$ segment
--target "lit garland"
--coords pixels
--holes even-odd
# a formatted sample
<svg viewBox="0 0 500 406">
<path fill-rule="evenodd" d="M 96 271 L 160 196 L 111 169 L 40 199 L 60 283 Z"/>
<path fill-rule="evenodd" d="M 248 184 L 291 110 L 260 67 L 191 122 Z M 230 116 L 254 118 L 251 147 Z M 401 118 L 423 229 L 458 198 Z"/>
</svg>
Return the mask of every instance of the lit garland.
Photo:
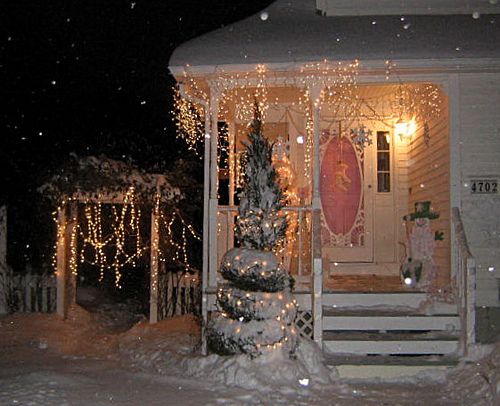
<svg viewBox="0 0 500 406">
<path fill-rule="evenodd" d="M 163 262 L 171 261 L 175 264 L 181 264 L 185 271 L 192 271 L 196 269 L 190 263 L 188 254 L 189 250 L 188 237 L 200 242 L 203 238 L 194 230 L 193 226 L 187 223 L 177 211 L 172 211 L 170 218 L 160 210 L 159 217 L 158 233 L 162 236 L 162 244 L 159 245 L 159 260 Z"/>
<path fill-rule="evenodd" d="M 113 270 L 115 287 L 121 288 L 121 269 L 126 265 L 136 266 L 136 262 L 149 248 L 143 244 L 140 229 L 142 215 L 140 206 L 135 197 L 133 187 L 125 195 L 123 204 L 110 204 L 110 209 L 113 214 L 113 221 L 108 234 L 104 235 L 102 203 L 86 201 L 83 212 L 84 216 L 80 220 L 76 214 L 65 223 L 59 223 L 57 213 L 66 211 L 69 203 L 78 204 L 78 200 L 70 198 L 64 200 L 53 214 L 53 218 L 57 226 L 57 241 L 62 241 L 65 237 L 66 227 L 71 224 L 72 230 L 69 236 L 69 271 L 74 276 L 78 275 L 78 264 L 87 263 L 99 269 L 99 281 L 103 281 L 106 271 Z M 157 216 L 155 216 L 157 235 L 158 259 L 153 257 L 153 261 L 171 262 L 182 265 L 186 271 L 192 271 L 196 268 L 189 263 L 189 237 L 200 242 L 202 237 L 194 230 L 193 226 L 186 222 L 177 211 L 173 211 L 170 219 L 163 211 L 159 210 L 160 200 L 156 199 Z M 52 263 L 53 267 L 57 272 L 57 242 L 55 243 Z M 134 251 L 128 253 L 127 249 L 132 241 L 134 245 Z M 173 247 L 173 252 L 171 256 L 167 257 L 168 247 Z"/>
<path fill-rule="evenodd" d="M 393 110 L 396 114 L 396 118 L 403 118 L 407 119 L 414 118 L 419 119 L 424 122 L 436 117 L 440 116 L 444 100 L 439 87 L 433 84 L 426 83 L 421 85 L 399 85 L 393 103 Z"/>
<path fill-rule="evenodd" d="M 188 100 L 180 95 L 179 89 L 175 86 L 173 94 L 173 120 L 177 129 L 177 136 L 181 139 L 186 142 L 188 149 L 199 155 L 198 150 L 198 146 L 203 141 L 204 135 L 204 130 L 203 121 L 204 113 L 203 109 L 200 105 L 192 103 Z"/>
<path fill-rule="evenodd" d="M 312 119 L 312 104 L 321 109 L 323 105 L 334 106 L 337 110 L 336 115 L 338 119 L 368 118 L 367 114 L 362 112 L 362 105 L 372 114 L 370 118 L 385 121 L 386 117 L 377 111 L 375 106 L 357 95 L 359 61 L 347 62 L 335 62 L 324 60 L 320 62 L 305 64 L 296 70 L 285 72 L 271 72 L 265 65 L 257 65 L 253 71 L 230 74 L 221 70 L 207 79 L 189 74 L 189 66 L 184 70 L 182 82 L 186 89 L 186 93 L 208 102 L 210 89 L 219 95 L 219 107 L 218 118 L 223 121 L 236 120 L 247 122 L 251 121 L 254 102 L 257 101 L 265 119 L 265 113 L 272 106 L 279 106 L 280 96 L 269 99 L 270 86 L 294 88 L 300 91 L 296 103 L 303 108 L 306 121 L 306 152 L 304 168 L 306 179 L 311 179 L 311 157 L 313 136 Z M 430 84 L 420 85 L 400 85 L 401 89 L 394 93 L 393 114 L 410 114 L 425 121 L 440 115 L 442 108 L 442 96 L 438 86 Z M 203 140 L 201 106 L 196 106 L 183 99 L 176 88 L 174 92 L 176 102 L 173 113 L 179 130 L 178 136 L 184 139 L 190 149 Z M 395 68 L 395 64 L 387 59 L 385 63 L 385 79 L 388 80 Z M 321 89 L 319 100 L 311 101 L 310 90 L 313 86 Z"/>
<path fill-rule="evenodd" d="M 94 203 L 87 201 L 84 208 L 84 224 L 80 223 L 78 217 L 71 218 L 72 231 L 69 237 L 69 250 L 70 254 L 69 269 L 72 275 L 78 275 L 78 263 L 87 262 L 99 268 L 99 281 L 103 281 L 106 270 L 113 270 L 115 286 L 121 289 L 121 269 L 128 263 L 135 267 L 137 258 L 141 257 L 147 248 L 142 245 L 140 234 L 140 224 L 141 212 L 139 207 L 137 206 L 133 188 L 130 188 L 125 195 L 120 211 L 115 205 L 111 205 L 111 209 L 114 215 L 114 220 L 111 226 L 111 231 L 107 236 L 103 236 L 102 211 L 102 202 Z M 127 239 L 131 236 L 135 241 L 135 252 L 127 253 Z M 64 238 L 64 234 L 67 224 L 58 224 L 58 240 Z M 58 211 L 64 210 L 69 202 L 77 204 L 76 199 L 68 199 L 63 202 Z M 80 251 L 78 254 L 78 236 L 82 242 Z M 113 253 L 110 258 L 105 251 L 109 251 L 113 246 Z M 54 267 L 58 266 L 54 261 Z"/>
<path fill-rule="evenodd" d="M 287 149 L 288 145 L 280 136 L 273 146 L 273 151 L 272 162 L 277 174 L 277 180 L 284 193 L 286 205 L 297 206 L 299 203 L 295 181 L 296 181 L 296 175 L 289 158 Z M 297 254 L 294 250 L 294 245 L 296 241 L 296 237 L 298 232 L 298 212 L 288 211 L 286 217 L 288 226 L 286 232 L 286 236 L 283 243 L 276 246 L 274 252 L 283 259 L 290 258 Z"/>
<path fill-rule="evenodd" d="M 121 289 L 121 270 L 125 265 L 130 264 L 135 268 L 137 259 L 141 257 L 148 248 L 142 244 L 140 232 L 141 211 L 137 204 L 134 194 L 134 189 L 130 188 L 125 195 L 123 203 L 119 206 L 111 205 L 114 220 L 111 225 L 111 231 L 107 236 L 103 236 L 102 211 L 102 203 L 98 201 L 97 203 L 86 202 L 84 211 L 86 220 L 85 227 L 79 224 L 74 228 L 78 228 L 80 237 L 82 241 L 82 247 L 80 253 L 80 263 L 87 262 L 100 269 L 99 281 L 103 281 L 106 270 L 113 270 L 115 286 Z M 134 252 L 127 253 L 127 242 L 132 239 L 135 247 Z M 110 251 L 110 247 L 113 247 L 111 257 L 105 251 Z"/>
</svg>

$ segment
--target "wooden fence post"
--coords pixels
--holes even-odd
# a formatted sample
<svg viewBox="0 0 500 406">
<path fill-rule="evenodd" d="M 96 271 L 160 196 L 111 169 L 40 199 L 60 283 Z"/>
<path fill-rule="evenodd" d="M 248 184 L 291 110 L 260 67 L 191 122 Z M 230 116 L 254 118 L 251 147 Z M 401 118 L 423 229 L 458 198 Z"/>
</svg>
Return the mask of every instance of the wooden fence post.
<svg viewBox="0 0 500 406">
<path fill-rule="evenodd" d="M 158 322 L 158 291 L 159 285 L 158 277 L 159 243 L 159 195 L 157 195 L 155 199 L 156 200 L 151 215 L 151 235 L 150 258 L 150 313 L 149 322 L 152 324 Z"/>
<path fill-rule="evenodd" d="M 58 208 L 57 219 L 57 240 L 56 263 L 57 268 L 56 272 L 57 282 L 57 314 L 64 319 L 66 316 L 66 303 L 67 299 L 66 294 L 66 275 L 67 269 L 66 262 L 66 221 L 65 206 L 63 205 Z"/>
<path fill-rule="evenodd" d="M 76 228 L 78 227 L 78 201 L 71 201 L 69 208 L 69 218 L 67 222 L 66 237 L 66 254 L 67 258 L 66 263 L 66 283 L 67 307 L 76 303 L 76 290 L 77 288 L 76 283 L 77 261 L 78 263 L 77 254 L 78 245 L 77 247 L 77 235 L 73 238 L 73 233 L 77 232 Z M 73 269 L 72 263 L 74 267 Z"/>
</svg>

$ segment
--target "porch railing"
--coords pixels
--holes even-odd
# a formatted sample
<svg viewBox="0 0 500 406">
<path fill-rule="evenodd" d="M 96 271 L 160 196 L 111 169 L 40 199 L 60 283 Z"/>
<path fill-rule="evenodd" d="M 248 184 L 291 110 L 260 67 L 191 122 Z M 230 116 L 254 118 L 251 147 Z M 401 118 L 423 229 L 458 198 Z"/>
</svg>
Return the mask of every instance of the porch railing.
<svg viewBox="0 0 500 406">
<path fill-rule="evenodd" d="M 282 209 L 287 214 L 289 221 L 289 227 L 287 234 L 286 245 L 281 257 L 281 262 L 285 265 L 288 270 L 299 282 L 309 280 L 311 273 L 312 264 L 311 260 L 312 210 L 311 206 L 287 206 Z M 218 234 L 218 264 L 226 251 L 234 247 L 235 241 L 234 227 L 238 208 L 235 206 L 218 206 L 217 230 Z"/>
<path fill-rule="evenodd" d="M 459 313 L 461 320 L 462 331 L 461 336 L 461 350 L 463 355 L 467 357 L 470 346 L 475 343 L 475 331 L 476 317 L 475 313 L 476 299 L 476 264 L 475 259 L 469 248 L 461 217 L 460 210 L 456 207 L 452 207 L 452 219 L 454 228 L 457 252 L 455 267 L 456 271 L 456 284 L 459 301 Z"/>
</svg>

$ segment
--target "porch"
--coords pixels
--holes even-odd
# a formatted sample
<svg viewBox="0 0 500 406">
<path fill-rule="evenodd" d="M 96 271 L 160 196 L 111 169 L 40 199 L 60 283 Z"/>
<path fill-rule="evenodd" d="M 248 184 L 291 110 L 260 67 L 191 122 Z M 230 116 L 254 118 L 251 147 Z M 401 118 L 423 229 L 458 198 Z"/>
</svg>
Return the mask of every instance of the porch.
<svg viewBox="0 0 500 406">
<path fill-rule="evenodd" d="M 242 79 L 235 75 L 212 81 L 199 78 L 181 86 L 181 94 L 187 99 L 202 105 L 205 113 L 205 180 L 204 291 L 203 314 L 207 320 L 211 311 L 216 311 L 215 294 L 219 280 L 218 269 L 222 255 L 237 244 L 234 229 L 244 156 L 241 151 L 253 98 L 265 109 L 264 134 L 274 142 L 274 164 L 287 192 L 287 213 L 289 225 L 286 243 L 278 253 L 282 263 L 295 279 L 295 294 L 301 310 L 297 323 L 299 330 L 319 343 L 335 365 L 339 366 L 339 357 L 352 356 L 357 357 L 374 356 L 403 358 L 417 355 L 424 365 L 411 365 L 420 371 L 436 355 L 450 365 L 472 340 L 473 306 L 464 292 L 467 282 L 473 296 L 471 277 L 473 266 L 451 264 L 452 253 L 464 244 L 452 239 L 448 100 L 445 81 L 382 82 L 371 79 L 361 83 L 349 82 L 355 68 L 349 66 L 345 75 L 339 80 L 337 68 L 325 67 L 316 82 L 307 82 L 307 70 L 271 74 L 261 70 Z M 421 283 L 405 283 L 401 275 L 401 267 L 409 257 L 409 241 L 418 204 L 429 201 L 428 213 L 432 213 L 432 232 L 437 231 L 444 237 L 432 246 L 432 270 L 425 274 Z M 195 98 L 201 91 L 210 96 Z"/>
<path fill-rule="evenodd" d="M 336 82 L 327 85 L 329 75 L 322 83 L 300 88 L 295 77 L 293 86 L 286 86 L 286 77 L 272 84 L 261 72 L 256 78 L 255 87 L 238 87 L 238 81 L 221 93 L 219 88 L 205 108 L 211 108 L 212 128 L 218 128 L 205 152 L 211 158 L 210 179 L 206 179 L 205 190 L 209 203 L 207 225 L 209 244 L 207 287 L 215 287 L 217 283 L 217 268 L 224 253 L 235 245 L 234 227 L 245 159 L 243 152 L 251 95 L 255 94 L 265 112 L 264 133 L 274 144 L 273 161 L 286 194 L 287 204 L 285 208 L 289 225 L 286 244 L 279 250 L 282 263 L 295 278 L 297 290 L 312 289 L 311 276 L 315 260 L 321 259 L 322 284 L 325 291 L 374 291 L 407 291 L 401 281 L 401 265 L 410 254 L 409 239 L 417 206 L 422 202 L 430 202 L 427 209 L 433 220 L 431 228 L 444 237 L 434 245 L 431 255 L 436 268 L 426 283 L 413 288 L 419 290 L 440 289 L 449 286 L 451 281 L 450 266 L 450 153 L 448 127 L 448 101 L 444 90 L 446 83 L 436 84 L 430 82 L 345 84 Z"/>
</svg>

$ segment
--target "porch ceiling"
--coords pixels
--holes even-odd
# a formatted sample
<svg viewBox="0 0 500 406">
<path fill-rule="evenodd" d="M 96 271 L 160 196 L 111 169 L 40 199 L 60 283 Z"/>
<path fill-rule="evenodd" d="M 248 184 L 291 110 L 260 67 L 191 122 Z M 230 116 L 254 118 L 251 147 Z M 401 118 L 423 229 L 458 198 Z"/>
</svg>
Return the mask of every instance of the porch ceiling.
<svg viewBox="0 0 500 406">
<path fill-rule="evenodd" d="M 268 18 L 263 20 L 259 13 L 241 21 L 186 42 L 175 50 L 170 61 L 170 68 L 174 71 L 188 66 L 242 65 L 261 63 L 296 63 L 327 59 L 332 60 L 447 60 L 479 58 L 500 58 L 500 14 L 481 15 L 478 19 L 469 15 L 410 15 L 402 21 L 400 15 L 356 16 L 323 17 L 317 13 L 315 0 L 278 0 L 267 8 Z"/>
</svg>

